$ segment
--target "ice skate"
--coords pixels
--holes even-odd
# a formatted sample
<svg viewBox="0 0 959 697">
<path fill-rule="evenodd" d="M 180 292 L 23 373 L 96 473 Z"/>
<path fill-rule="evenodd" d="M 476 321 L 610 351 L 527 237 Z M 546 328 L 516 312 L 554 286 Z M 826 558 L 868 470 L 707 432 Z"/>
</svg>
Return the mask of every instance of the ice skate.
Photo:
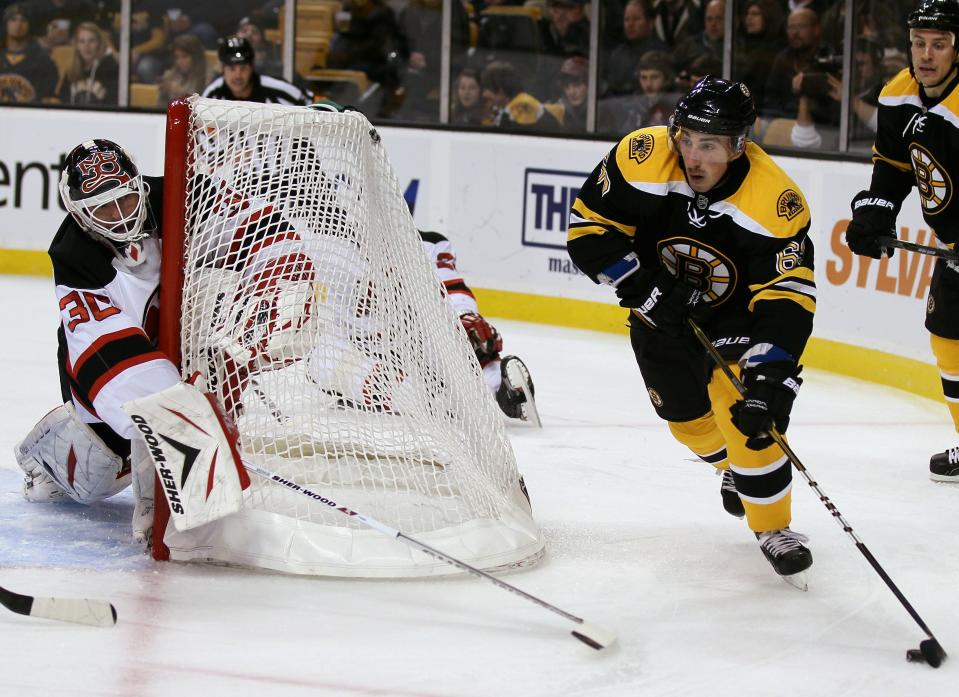
<svg viewBox="0 0 959 697">
<path fill-rule="evenodd" d="M 929 467 L 931 480 L 941 482 L 959 483 L 959 447 L 953 447 L 942 453 L 937 453 L 931 457 Z"/>
<path fill-rule="evenodd" d="M 501 362 L 501 370 L 502 382 L 496 394 L 496 400 L 504 414 L 509 417 L 531 422 L 534 426 L 542 426 L 539 417 L 534 401 L 535 391 L 529 372 L 522 360 L 515 356 L 504 356 Z"/>
<path fill-rule="evenodd" d="M 786 582 L 802 591 L 806 591 L 808 587 L 806 581 L 804 571 L 810 567 L 813 561 L 811 553 L 804 543 L 808 542 L 808 537 L 792 531 L 787 527 L 780 530 L 759 533 L 755 533 L 765 556 L 774 569 Z"/>
<path fill-rule="evenodd" d="M 715 470 L 721 474 L 721 488 L 720 488 L 723 506 L 727 513 L 741 519 L 745 516 L 745 511 L 744 506 L 735 485 L 734 479 L 731 470 Z"/>
</svg>

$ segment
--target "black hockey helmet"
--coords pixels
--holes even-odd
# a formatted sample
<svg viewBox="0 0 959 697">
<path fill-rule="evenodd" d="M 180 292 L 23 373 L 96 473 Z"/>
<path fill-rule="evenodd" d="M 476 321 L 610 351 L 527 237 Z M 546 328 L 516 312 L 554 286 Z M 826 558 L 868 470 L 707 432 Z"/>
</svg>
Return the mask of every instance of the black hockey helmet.
<svg viewBox="0 0 959 697">
<path fill-rule="evenodd" d="M 253 64 L 254 60 L 254 49 L 247 39 L 233 35 L 221 43 L 218 49 L 218 58 L 223 65 Z"/>
<path fill-rule="evenodd" d="M 679 127 L 706 133 L 731 136 L 746 135 L 755 121 L 757 114 L 751 94 L 745 84 L 708 75 L 703 78 L 685 95 L 678 101 L 672 120 Z"/>
<path fill-rule="evenodd" d="M 949 32 L 955 37 L 959 32 L 959 0 L 921 0 L 917 6 L 907 17 L 907 27 L 911 29 L 931 29 Z"/>
<path fill-rule="evenodd" d="M 147 195 L 149 190 L 133 161 L 122 147 L 110 140 L 94 138 L 77 145 L 66 157 L 60 179 L 59 190 L 64 206 L 81 227 L 120 246 L 145 238 L 144 225 L 148 209 Z M 132 194 L 139 196 L 134 205 L 132 200 L 121 208 L 119 200 Z"/>
</svg>

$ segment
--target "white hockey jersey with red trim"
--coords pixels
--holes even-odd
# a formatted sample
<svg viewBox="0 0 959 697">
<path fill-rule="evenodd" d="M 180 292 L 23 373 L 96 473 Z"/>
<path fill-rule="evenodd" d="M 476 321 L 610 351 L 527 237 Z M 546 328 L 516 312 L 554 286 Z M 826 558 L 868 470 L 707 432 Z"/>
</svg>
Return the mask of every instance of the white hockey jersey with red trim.
<svg viewBox="0 0 959 697">
<path fill-rule="evenodd" d="M 126 266 L 107 245 L 88 234 L 68 215 L 57 232 L 50 249 L 61 319 L 59 360 L 64 400 L 71 398 L 81 419 L 88 423 L 103 422 L 124 438 L 132 438 L 137 431 L 121 407 L 125 402 L 159 392 L 181 381 L 178 369 L 156 348 L 160 265 L 160 242 L 155 235 L 143 241 L 144 260 L 136 266 Z M 244 200 L 232 195 L 224 197 L 224 204 L 210 211 L 203 224 L 213 227 L 220 245 L 203 251 L 204 261 L 242 270 L 244 279 L 257 284 L 275 261 L 295 254 L 300 242 L 291 228 L 266 203 Z M 162 178 L 144 177 L 150 187 L 151 225 L 159 229 L 162 206 Z"/>
</svg>

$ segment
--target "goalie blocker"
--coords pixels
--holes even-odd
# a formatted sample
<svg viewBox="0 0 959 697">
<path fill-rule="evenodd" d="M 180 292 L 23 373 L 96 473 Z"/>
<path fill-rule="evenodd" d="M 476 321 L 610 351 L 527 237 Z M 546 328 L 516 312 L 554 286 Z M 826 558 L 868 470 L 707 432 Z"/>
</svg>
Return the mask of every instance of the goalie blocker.
<svg viewBox="0 0 959 697">
<path fill-rule="evenodd" d="M 179 531 L 186 530 L 227 515 L 241 508 L 243 491 L 250 487 L 250 479 L 242 464 L 236 445 L 237 435 L 232 425 L 224 416 L 212 396 L 189 383 L 180 383 L 161 392 L 124 404 L 124 409 L 139 431 L 160 478 L 164 494 L 169 504 L 174 527 Z"/>
</svg>

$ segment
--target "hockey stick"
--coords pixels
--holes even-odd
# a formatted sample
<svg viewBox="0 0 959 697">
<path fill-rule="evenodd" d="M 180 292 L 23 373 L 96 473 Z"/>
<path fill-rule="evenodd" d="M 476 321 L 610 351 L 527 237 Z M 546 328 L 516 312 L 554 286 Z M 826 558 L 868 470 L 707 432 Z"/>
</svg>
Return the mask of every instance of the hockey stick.
<svg viewBox="0 0 959 697">
<path fill-rule="evenodd" d="M 783 451 L 836 521 L 849 536 L 869 563 L 928 638 L 920 642 L 919 649 L 911 649 L 906 652 L 906 659 L 911 662 L 925 662 L 934 668 L 938 668 L 947 656 L 942 647 L 929 628 L 883 568 L 829 498 L 821 489 L 780 433 L 774 426 L 769 432 L 772 439 Z M 745 387 L 694 320 L 687 318 L 687 322 L 698 340 L 709 354 L 712 359 L 730 381 L 740 396 L 745 397 Z"/>
<path fill-rule="evenodd" d="M 0 587 L 0 604 L 14 612 L 22 615 L 94 626 L 106 627 L 115 625 L 117 617 L 116 610 L 112 604 L 105 601 L 89 599 L 75 599 L 44 597 L 37 597 L 19 594 Z"/>
<path fill-rule="evenodd" d="M 947 260 L 955 261 L 959 260 L 959 252 L 951 249 L 927 246 L 902 240 L 889 236 L 879 237 L 878 241 L 881 249 L 896 248 L 921 254 L 928 255 Z"/>
<path fill-rule="evenodd" d="M 585 621 L 581 618 L 536 597 L 484 571 L 459 560 L 378 521 L 337 503 L 328 497 L 313 491 L 259 466 L 244 460 L 243 463 L 247 470 L 257 475 L 305 496 L 317 502 L 357 520 L 367 526 L 390 537 L 396 538 L 430 556 L 476 576 L 486 579 L 498 587 L 520 596 L 577 624 L 577 628 L 572 630 L 571 634 L 580 641 L 597 650 L 606 648 L 616 641 L 614 634 L 603 628 Z"/>
</svg>

